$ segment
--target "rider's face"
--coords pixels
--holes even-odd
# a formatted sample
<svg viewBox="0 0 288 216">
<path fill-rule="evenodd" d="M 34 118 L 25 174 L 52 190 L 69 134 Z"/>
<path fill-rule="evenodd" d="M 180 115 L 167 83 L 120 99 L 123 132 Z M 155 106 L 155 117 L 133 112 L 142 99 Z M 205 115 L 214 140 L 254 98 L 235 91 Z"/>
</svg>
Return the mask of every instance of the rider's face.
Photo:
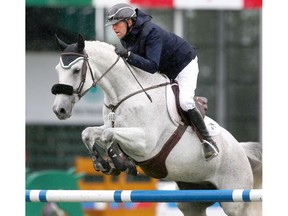
<svg viewBox="0 0 288 216">
<path fill-rule="evenodd" d="M 112 28 L 113 30 L 116 34 L 119 39 L 121 39 L 126 35 L 127 31 L 127 26 L 125 21 L 121 21 L 117 23 L 112 25 Z M 128 20 L 128 24 L 129 26 L 131 25 L 130 22 L 131 20 L 132 19 Z"/>
</svg>

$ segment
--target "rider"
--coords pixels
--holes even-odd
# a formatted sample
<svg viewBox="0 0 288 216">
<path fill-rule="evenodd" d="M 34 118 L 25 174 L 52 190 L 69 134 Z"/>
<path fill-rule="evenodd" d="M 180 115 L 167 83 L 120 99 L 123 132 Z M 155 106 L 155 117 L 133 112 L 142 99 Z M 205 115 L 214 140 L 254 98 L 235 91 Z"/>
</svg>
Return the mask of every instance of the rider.
<svg viewBox="0 0 288 216">
<path fill-rule="evenodd" d="M 115 53 L 126 59 L 128 63 L 145 71 L 152 74 L 158 71 L 167 75 L 167 77 L 178 82 L 180 91 L 179 99 L 181 108 L 188 113 L 190 122 L 194 124 L 200 133 L 203 139 L 203 150 L 206 161 L 210 160 L 218 155 L 219 150 L 216 144 L 212 139 L 198 110 L 195 105 L 194 96 L 197 83 L 198 70 L 198 61 L 195 49 L 186 41 L 182 38 L 174 34 L 163 29 L 151 21 L 152 17 L 146 14 L 140 10 L 124 3 L 120 3 L 115 5 L 109 9 L 108 13 L 106 26 L 112 25 L 112 28 L 120 40 L 122 45 L 115 48 Z"/>
</svg>

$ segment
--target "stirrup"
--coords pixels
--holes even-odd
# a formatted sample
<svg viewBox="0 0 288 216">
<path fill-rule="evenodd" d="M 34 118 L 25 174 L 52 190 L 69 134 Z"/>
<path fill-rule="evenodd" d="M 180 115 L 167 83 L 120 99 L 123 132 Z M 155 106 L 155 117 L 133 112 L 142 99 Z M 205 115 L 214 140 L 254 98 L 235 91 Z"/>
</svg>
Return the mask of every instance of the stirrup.
<svg viewBox="0 0 288 216">
<path fill-rule="evenodd" d="M 204 151 L 206 150 L 202 149 L 203 151 L 204 156 L 206 161 L 210 161 L 211 160 L 217 156 L 218 156 L 219 152 L 219 150 L 212 144 L 206 140 L 203 140 L 202 143 L 204 145 L 206 144 L 210 146 L 208 147 L 211 147 L 214 152 L 215 153 L 211 153 L 212 151 L 209 152 L 210 155 L 209 156 L 207 152 Z"/>
</svg>

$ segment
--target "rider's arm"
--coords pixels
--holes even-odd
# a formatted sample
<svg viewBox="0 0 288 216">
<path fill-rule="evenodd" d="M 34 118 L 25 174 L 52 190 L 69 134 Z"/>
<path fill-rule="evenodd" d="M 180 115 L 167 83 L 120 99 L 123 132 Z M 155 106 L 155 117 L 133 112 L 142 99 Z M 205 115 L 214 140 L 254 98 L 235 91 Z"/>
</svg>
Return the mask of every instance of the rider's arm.
<svg viewBox="0 0 288 216">
<path fill-rule="evenodd" d="M 158 32 L 154 29 L 146 36 L 145 41 L 145 50 L 146 56 L 141 56 L 132 52 L 130 52 L 130 54 L 127 60 L 130 64 L 150 73 L 154 73 L 158 71 L 159 71 L 159 66 L 162 48 L 162 41 Z"/>
</svg>

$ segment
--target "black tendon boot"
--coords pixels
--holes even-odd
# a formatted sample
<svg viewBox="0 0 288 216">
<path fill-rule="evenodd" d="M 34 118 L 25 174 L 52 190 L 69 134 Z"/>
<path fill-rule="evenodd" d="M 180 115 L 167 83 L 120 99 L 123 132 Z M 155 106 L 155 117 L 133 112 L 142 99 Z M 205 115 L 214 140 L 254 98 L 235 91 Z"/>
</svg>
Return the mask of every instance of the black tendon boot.
<svg viewBox="0 0 288 216">
<path fill-rule="evenodd" d="M 117 169 L 123 172 L 125 171 L 127 174 L 135 176 L 139 173 L 138 172 L 135 164 L 134 161 L 129 158 L 125 156 L 119 148 L 117 143 L 113 143 L 109 148 L 108 150 L 108 154 L 112 161 L 116 169 Z"/>
<path fill-rule="evenodd" d="M 118 170 L 111 167 L 108 161 L 104 160 L 103 158 L 98 151 L 95 145 L 95 143 L 93 147 L 93 152 L 89 154 L 92 160 L 94 169 L 98 172 L 99 171 L 100 171 L 105 174 L 110 175 L 114 175 L 116 176 L 120 174 L 121 172 Z"/>
<path fill-rule="evenodd" d="M 206 160 L 207 161 L 211 160 L 219 154 L 219 150 L 216 144 L 212 139 L 210 136 L 203 119 L 201 115 L 197 109 L 195 108 L 187 111 L 189 118 L 190 122 L 196 126 L 196 127 L 203 139 L 202 144 L 203 144 L 203 148 L 204 156 Z"/>
</svg>

